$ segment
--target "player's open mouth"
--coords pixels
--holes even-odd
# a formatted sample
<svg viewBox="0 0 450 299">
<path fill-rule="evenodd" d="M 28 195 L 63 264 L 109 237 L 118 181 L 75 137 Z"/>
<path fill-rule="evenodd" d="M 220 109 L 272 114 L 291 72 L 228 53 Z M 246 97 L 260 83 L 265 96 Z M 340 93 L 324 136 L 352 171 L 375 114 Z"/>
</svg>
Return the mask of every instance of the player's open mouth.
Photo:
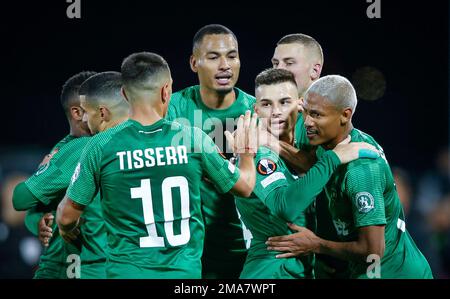
<svg viewBox="0 0 450 299">
<path fill-rule="evenodd" d="M 230 83 L 232 76 L 232 74 L 228 73 L 222 73 L 224 74 L 219 74 L 215 76 L 215 78 L 218 84 L 221 85 L 228 85 Z"/>
<path fill-rule="evenodd" d="M 307 138 L 312 138 L 318 135 L 318 131 L 314 129 L 308 129 L 306 130 L 307 136 Z"/>
<path fill-rule="evenodd" d="M 271 121 L 271 127 L 274 128 L 284 128 L 285 124 L 285 121 L 283 120 L 274 120 L 276 121 Z"/>
</svg>

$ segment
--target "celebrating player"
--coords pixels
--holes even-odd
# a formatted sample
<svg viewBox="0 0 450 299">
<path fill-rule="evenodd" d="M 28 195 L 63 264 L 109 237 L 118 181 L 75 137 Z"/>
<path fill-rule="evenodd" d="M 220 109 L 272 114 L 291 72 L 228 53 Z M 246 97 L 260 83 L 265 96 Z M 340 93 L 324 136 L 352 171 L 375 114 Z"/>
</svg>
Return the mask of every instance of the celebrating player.
<svg viewBox="0 0 450 299">
<path fill-rule="evenodd" d="M 312 255 L 306 257 L 281 260 L 275 258 L 275 252 L 266 250 L 265 240 L 270 236 L 289 233 L 286 222 L 294 223 L 298 225 L 314 227 L 315 219 L 306 214 L 305 210 L 324 187 L 334 170 L 342 163 L 346 163 L 358 158 L 360 149 L 372 149 L 374 158 L 377 154 L 375 147 L 364 143 L 352 143 L 340 145 L 324 154 L 318 162 L 301 178 L 274 152 L 266 147 L 260 147 L 255 158 L 255 162 L 257 171 L 255 188 L 250 198 L 244 198 L 236 197 L 236 204 L 241 215 L 241 219 L 250 233 L 251 237 L 248 255 L 240 278 L 313 278 L 313 272 Z M 294 76 L 291 72 L 280 69 L 269 69 L 259 74 L 255 81 L 255 93 L 257 101 L 255 107 L 261 122 L 266 122 L 268 131 L 280 139 L 293 145 L 294 141 L 294 134 L 297 115 L 297 88 Z"/>
<path fill-rule="evenodd" d="M 190 61 L 191 69 L 198 75 L 199 85 L 189 87 L 173 94 L 167 116 L 171 120 L 176 120 L 181 123 L 186 122 L 191 125 L 199 127 L 213 139 L 221 151 L 226 152 L 225 141 L 223 134 L 226 129 L 234 131 L 235 120 L 247 110 L 252 110 L 255 101 L 254 97 L 235 87 L 240 72 L 240 63 L 237 38 L 231 30 L 221 25 L 212 24 L 203 27 L 195 35 L 193 39 L 193 51 Z M 205 222 L 206 230 L 203 260 L 203 278 L 238 278 L 244 262 L 246 253 L 241 224 L 238 217 L 232 194 L 228 193 L 219 193 L 206 176 L 201 185 L 202 210 Z M 225 153 L 227 158 L 231 158 L 230 153 Z"/>
<path fill-rule="evenodd" d="M 201 278 L 201 258 L 203 246 L 204 228 L 201 212 L 200 188 L 201 178 L 206 174 L 221 192 L 231 191 L 239 196 L 248 196 L 253 189 L 255 180 L 253 156 L 256 151 L 256 114 L 251 117 L 249 112 L 239 120 L 235 137 L 239 148 L 241 162 L 238 169 L 220 155 L 211 139 L 199 129 L 185 126 L 164 119 L 172 92 L 172 80 L 168 64 L 160 55 L 145 52 L 129 55 L 122 64 L 123 94 L 130 104 L 130 119 L 93 137 L 84 150 L 65 198 L 58 207 L 56 219 L 62 236 L 67 240 L 75 239 L 76 228 L 83 210 L 99 189 L 102 196 L 103 214 L 108 235 L 108 247 L 107 278 Z"/>
<path fill-rule="evenodd" d="M 392 173 L 383 153 L 380 158 L 373 160 L 361 159 L 339 167 L 331 178 L 325 189 L 325 195 L 328 201 L 333 223 L 340 238 L 340 242 L 331 241 L 318 237 L 308 229 L 294 225 L 289 226 L 298 232 L 292 235 L 269 238 L 269 249 L 287 252 L 278 257 L 289 257 L 311 253 L 327 254 L 348 261 L 352 278 L 432 278 L 432 273 L 427 261 L 417 247 L 406 229 L 404 214 L 396 189 Z M 311 85 L 304 98 L 304 121 L 307 137 L 311 145 L 320 146 L 317 151 L 319 157 L 336 147 L 336 145 L 350 136 L 352 141 L 363 141 L 373 145 L 382 152 L 381 148 L 372 137 L 353 127 L 352 119 L 357 103 L 356 92 L 348 80 L 341 76 L 334 75 L 323 77 Z M 379 267 L 370 267 L 372 263 L 379 261 Z"/>
<path fill-rule="evenodd" d="M 23 183 L 19 184 L 14 191 L 13 201 L 14 207 L 18 210 L 29 210 L 26 221 L 27 225 L 35 234 L 39 234 L 41 239 L 46 246 L 45 251 L 40 259 L 39 267 L 35 274 L 35 278 L 42 279 L 62 279 L 70 277 L 77 277 L 77 273 L 73 273 L 69 267 L 71 263 L 81 262 L 80 278 L 106 278 L 104 265 L 106 258 L 104 250 L 106 239 L 106 234 L 100 210 L 100 203 L 98 197 L 86 208 L 83 217 L 88 222 L 80 227 L 82 237 L 81 242 L 70 244 L 65 243 L 59 235 L 56 225 L 52 225 L 53 219 L 57 204 L 61 201 L 68 187 L 73 173 L 81 154 L 80 150 L 88 142 L 90 133 L 87 123 L 83 121 L 84 112 L 80 105 L 79 94 L 80 85 L 87 79 L 95 74 L 95 72 L 81 72 L 68 79 L 62 89 L 61 102 L 70 126 L 70 133 L 53 147 L 52 151 L 44 159 L 36 173 Z M 39 226 L 46 231 L 35 231 L 39 221 L 47 223 Z M 50 212 L 45 215 L 43 220 L 39 220 L 42 214 L 41 212 Z"/>
</svg>

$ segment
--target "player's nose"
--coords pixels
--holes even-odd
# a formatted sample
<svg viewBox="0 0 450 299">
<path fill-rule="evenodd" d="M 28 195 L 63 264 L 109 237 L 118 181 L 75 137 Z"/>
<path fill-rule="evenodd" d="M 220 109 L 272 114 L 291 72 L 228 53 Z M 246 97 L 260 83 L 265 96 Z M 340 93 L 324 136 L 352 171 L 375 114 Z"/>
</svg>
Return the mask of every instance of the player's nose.
<svg viewBox="0 0 450 299">
<path fill-rule="evenodd" d="M 219 64 L 219 69 L 222 70 L 226 70 L 230 69 L 230 65 L 226 57 L 220 57 Z"/>
</svg>

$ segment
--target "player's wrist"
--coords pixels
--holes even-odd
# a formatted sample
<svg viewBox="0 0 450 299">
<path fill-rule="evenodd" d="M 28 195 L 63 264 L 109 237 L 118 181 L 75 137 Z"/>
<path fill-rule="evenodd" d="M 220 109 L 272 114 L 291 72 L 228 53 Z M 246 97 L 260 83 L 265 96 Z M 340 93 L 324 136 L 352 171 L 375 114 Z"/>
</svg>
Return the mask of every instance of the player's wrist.
<svg viewBox="0 0 450 299">
<path fill-rule="evenodd" d="M 327 245 L 326 243 L 327 241 L 316 236 L 314 241 L 315 245 L 313 249 L 313 253 L 318 254 L 326 254 L 327 250 L 326 249 Z"/>
<path fill-rule="evenodd" d="M 247 152 L 243 152 L 239 153 L 239 155 L 240 159 L 245 158 L 249 158 L 253 159 L 256 155 L 256 151 L 245 151 Z"/>
<path fill-rule="evenodd" d="M 60 231 L 61 231 L 67 234 L 72 232 L 76 230 L 79 225 L 80 221 L 80 218 L 77 219 L 77 220 L 70 223 L 64 224 L 60 222 L 58 224 Z"/>
</svg>

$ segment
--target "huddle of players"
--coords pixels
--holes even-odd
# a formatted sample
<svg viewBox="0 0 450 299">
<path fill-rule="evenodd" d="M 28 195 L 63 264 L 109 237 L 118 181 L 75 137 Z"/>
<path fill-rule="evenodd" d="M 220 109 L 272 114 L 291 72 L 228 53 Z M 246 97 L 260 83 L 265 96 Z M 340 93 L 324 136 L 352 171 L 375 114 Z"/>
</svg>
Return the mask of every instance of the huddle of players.
<svg viewBox="0 0 450 299">
<path fill-rule="evenodd" d="M 172 79 L 169 66 L 161 56 L 146 52 L 132 54 L 123 61 L 120 72 L 83 72 L 72 77 L 64 84 L 61 100 L 70 125 L 70 134 L 58 143 L 44 159 L 34 175 L 16 187 L 13 202 L 16 209 L 27 210 L 26 225 L 47 246 L 34 278 L 68 278 L 69 257 L 80 256 L 80 278 L 366 278 L 369 264 L 368 255 L 381 257 L 380 278 L 432 278 L 431 270 L 406 229 L 403 213 L 389 166 L 381 148 L 372 137 L 354 128 L 351 122 L 356 106 L 356 94 L 350 82 L 341 76 L 326 76 L 319 79 L 323 64 L 323 52 L 317 41 L 307 35 L 294 34 L 283 37 L 277 44 L 272 60 L 273 68 L 260 73 L 255 80 L 255 98 L 236 87 L 240 66 L 237 40 L 233 32 L 221 25 L 206 25 L 194 35 L 191 69 L 198 74 L 199 84 L 172 94 Z M 232 156 L 238 156 L 236 164 L 229 161 Z"/>
</svg>

